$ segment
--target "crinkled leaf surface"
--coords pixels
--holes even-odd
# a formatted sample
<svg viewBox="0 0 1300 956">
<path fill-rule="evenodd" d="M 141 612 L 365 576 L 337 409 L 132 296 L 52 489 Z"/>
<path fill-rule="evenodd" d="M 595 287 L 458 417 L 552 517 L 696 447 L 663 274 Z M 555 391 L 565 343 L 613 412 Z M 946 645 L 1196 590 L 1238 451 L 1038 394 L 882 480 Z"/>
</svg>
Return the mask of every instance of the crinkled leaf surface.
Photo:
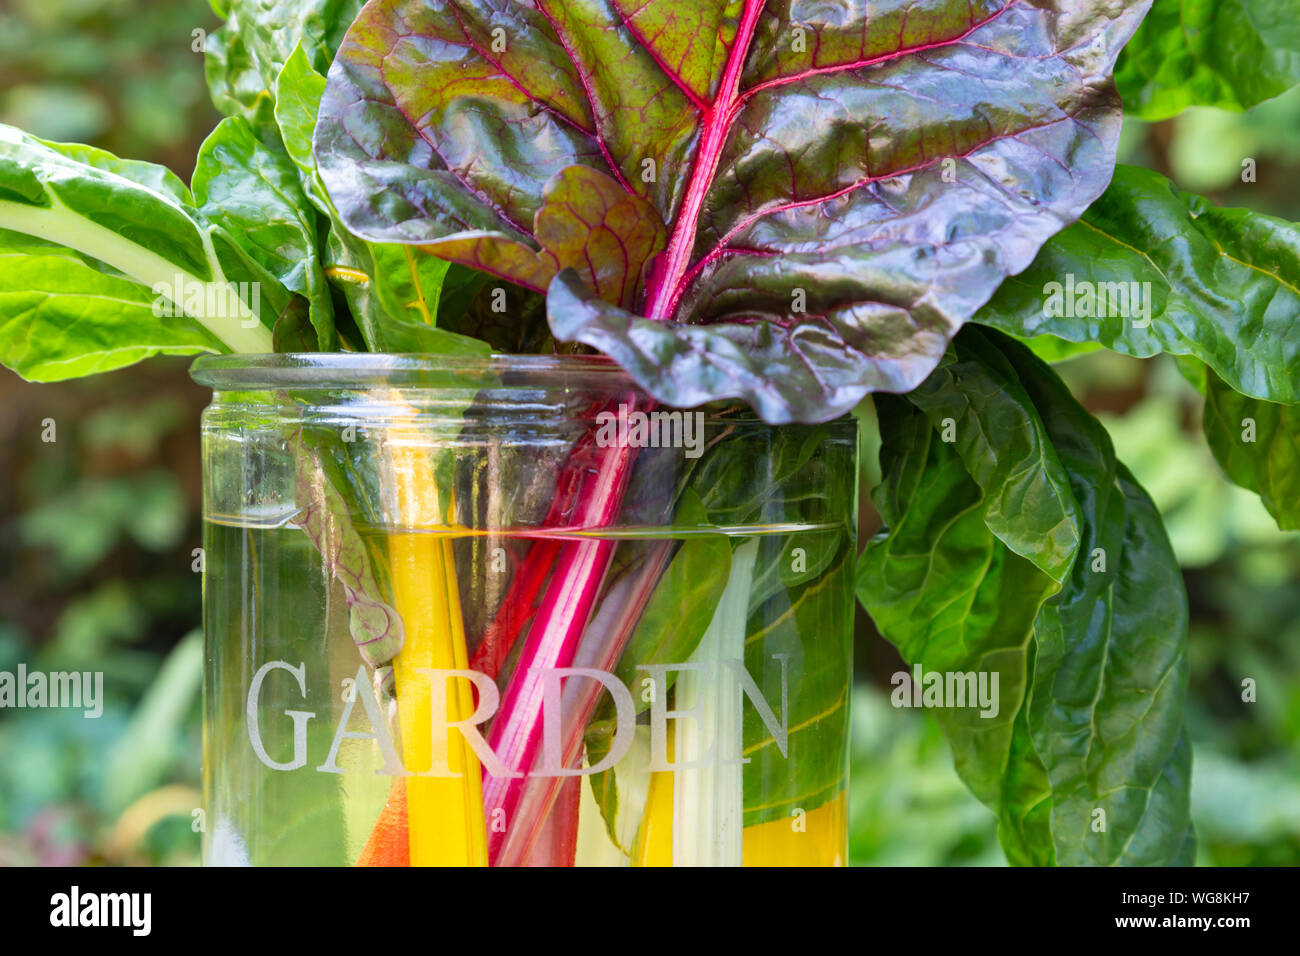
<svg viewBox="0 0 1300 956">
<path fill-rule="evenodd" d="M 155 297 L 149 287 L 106 268 L 101 263 L 61 246 L 8 230 L 0 230 L 0 361 L 30 381 L 54 381 L 116 369 L 157 354 L 187 354 L 222 350 L 222 342 L 187 317 L 159 317 L 154 314 Z"/>
<path fill-rule="evenodd" d="M 1120 165 L 1107 192 L 1085 212 L 1080 221 L 1049 240 L 1029 269 L 1007 280 L 974 320 L 1023 337 L 1051 335 L 1075 343 L 1098 343 L 1124 353 L 1144 358 L 1162 351 L 1201 359 L 1236 390 L 1256 397 L 1284 403 L 1300 402 L 1300 225 L 1247 210 L 1217 207 L 1201 196 L 1181 192 L 1156 172 Z M 1048 284 L 1072 282 L 1073 296 L 1049 303 Z M 1132 286 L 1149 311 L 1136 314 Z"/>
<path fill-rule="evenodd" d="M 746 636 L 745 665 L 767 701 L 781 701 L 783 683 L 788 687 L 790 712 L 786 754 L 782 754 L 771 732 L 753 709 L 743 715 L 743 754 L 751 761 L 744 768 L 745 827 L 775 820 L 789 821 L 796 808 L 811 810 L 833 799 L 847 786 L 848 764 L 844 743 L 849 733 L 849 705 L 853 689 L 852 654 L 853 587 L 855 559 L 853 542 L 846 536 L 837 539 L 830 565 L 809 581 L 780 587 L 760 605 L 751 604 Z M 785 667 L 777 655 L 789 655 Z"/>
<path fill-rule="evenodd" d="M 1148 120 L 1164 119 L 1194 104 L 1246 110 L 1300 83 L 1300 0 L 1163 0 L 1155 4 L 1116 67 L 1116 80 L 1128 112 Z"/>
<path fill-rule="evenodd" d="M 1068 476 L 1058 459 L 1038 415 L 1001 352 L 982 335 L 971 333 L 944 357 L 936 371 L 907 397 L 941 430 L 951 421 L 951 441 L 964 466 L 988 498 L 981 504 L 985 522 L 1008 547 L 1029 560 L 1054 581 L 1064 580 L 1073 564 L 1079 545 L 1079 508 L 1070 489 Z"/>
<path fill-rule="evenodd" d="M 1030 735 L 1050 781 L 1053 802 L 1051 829 L 1058 864 L 1161 865 L 1191 862 L 1194 843 L 1189 816 L 1191 753 L 1183 718 L 1188 683 L 1187 600 L 1181 574 L 1156 507 L 1125 466 L 1117 460 L 1106 429 L 1081 406 L 1049 368 L 1016 343 L 999 340 L 1015 375 L 1036 409 L 1068 477 L 1081 513 L 1079 555 L 1059 594 L 1044 605 L 1035 624 L 1036 661 L 1028 713 Z M 1105 811 L 1106 829 L 1099 832 L 1093 825 L 1097 808 Z"/>
<path fill-rule="evenodd" d="M 555 335 L 605 350 L 661 400 L 683 406 L 713 398 L 744 397 L 772 421 L 828 419 L 849 409 L 867 390 L 910 390 L 935 366 L 948 340 L 1008 275 L 1027 267 L 1040 245 L 1100 195 L 1110 177 L 1120 112 L 1108 74 L 1148 3 L 1045 0 L 894 0 L 873 5 L 765 0 L 455 0 L 371 0 L 351 29 L 330 71 L 314 143 L 321 176 L 347 227 L 370 240 L 406 243 L 550 294 L 549 317 Z"/>
<path fill-rule="evenodd" d="M 1024 558 L 1013 552 L 988 529 L 990 498 L 969 475 L 953 446 L 943 442 L 924 414 L 903 399 L 881 396 L 878 402 L 883 442 L 881 453 L 883 479 L 874 496 L 887 527 L 868 546 L 858 564 L 857 595 L 885 636 L 898 646 L 904 660 L 927 671 L 999 673 L 997 714 L 981 718 L 979 708 L 944 708 L 934 712 L 951 742 L 957 771 L 974 793 L 997 812 L 1001 829 L 1024 830 L 1022 817 L 1051 798 L 1042 766 L 1028 741 L 1013 744 L 1017 720 L 1021 721 L 1028 690 L 1033 623 L 1043 601 L 1058 588 L 1056 582 Z M 1035 783 L 1021 800 L 1003 796 L 1017 788 L 1006 777 L 1032 775 Z M 1044 820 L 1023 843 L 1041 849 L 1052 846 Z M 1011 862 L 1034 862 L 1007 847 Z"/>
<path fill-rule="evenodd" d="M 969 327 L 955 341 L 950 355 L 914 396 L 932 431 L 927 433 L 906 410 L 913 400 L 881 399 L 883 481 L 876 497 L 888 527 L 869 545 L 859 569 L 858 597 L 908 661 L 936 671 L 999 670 L 1002 707 L 991 719 L 960 708 L 936 713 L 953 744 L 957 768 L 973 791 L 998 812 L 1000 838 L 1012 862 L 1079 864 L 1165 864 L 1189 861 L 1193 845 L 1188 817 L 1190 755 L 1183 724 L 1187 677 L 1186 598 L 1177 564 L 1152 501 L 1118 461 L 1104 428 L 1083 409 L 1049 368 L 1021 345 L 995 334 Z M 1008 451 L 991 461 L 982 443 L 995 432 Z M 1022 502 L 1022 524 L 1008 523 L 1008 503 Z M 1093 829 L 1097 808 L 1106 811 L 1106 830 Z M 1024 527 L 1043 528 L 1039 536 L 1024 535 Z M 953 442 L 941 441 L 947 426 Z"/>
<path fill-rule="evenodd" d="M 217 108 L 229 116 L 241 116 L 259 125 L 271 124 L 276 76 L 299 44 L 315 69 L 325 72 L 346 30 L 362 6 L 361 0 L 234 0 L 218 13 L 227 19 L 223 26 L 207 37 L 204 44 L 206 76 L 212 99 Z"/>
</svg>

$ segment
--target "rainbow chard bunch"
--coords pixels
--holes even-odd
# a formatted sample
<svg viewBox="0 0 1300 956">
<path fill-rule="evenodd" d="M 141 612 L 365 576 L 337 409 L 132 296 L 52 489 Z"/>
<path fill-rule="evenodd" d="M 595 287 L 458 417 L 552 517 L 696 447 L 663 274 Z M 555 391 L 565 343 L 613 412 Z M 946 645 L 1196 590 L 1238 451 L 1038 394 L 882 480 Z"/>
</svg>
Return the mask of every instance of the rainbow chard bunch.
<svg viewBox="0 0 1300 956">
<path fill-rule="evenodd" d="M 963 780 L 997 815 L 1006 856 L 1014 863 L 1163 864 L 1189 861 L 1186 594 L 1157 510 L 1115 454 L 1105 430 L 1071 395 L 1045 359 L 1100 345 L 1134 356 L 1170 352 L 1206 396 L 1205 432 L 1231 478 L 1258 492 L 1283 528 L 1300 527 L 1300 227 L 1184 194 L 1151 171 L 1114 165 L 1124 102 L 1156 119 L 1198 102 L 1246 109 L 1300 81 L 1300 41 L 1249 23 L 1286 21 L 1295 0 L 1254 0 L 1257 17 L 1233 18 L 1228 3 L 1150 6 L 1148 0 L 454 0 L 230 0 L 207 52 L 209 84 L 225 119 L 203 147 L 191 189 L 158 168 L 0 128 L 0 359 L 27 377 L 45 381 L 114 368 L 157 353 L 271 349 L 448 352 L 599 350 L 623 366 L 656 402 L 678 407 L 741 398 L 772 423 L 822 423 L 873 400 L 880 420 L 882 481 L 873 495 L 886 524 L 858 560 L 857 594 L 881 631 L 924 671 L 995 671 L 1001 676 L 996 717 L 959 709 L 938 711 Z M 570 659 L 612 565 L 608 546 L 590 542 L 535 546 L 474 661 L 493 674 L 530 613 L 515 672 Z M 555 520 L 597 526 L 617 515 L 632 466 L 627 450 L 582 443 L 573 449 L 573 470 L 594 479 L 561 486 Z M 525 768 L 537 749 L 536 688 L 512 680 L 491 731 L 508 764 Z M 485 779 L 489 806 L 571 799 Z M 665 550 L 626 586 L 643 609 L 672 555 Z M 1206 38 L 1221 28 L 1255 54 L 1226 58 Z M 1099 307 L 1099 289 L 1140 289 L 1117 310 Z M 605 626 L 612 660 L 636 621 Z M 1243 445 L 1239 423 L 1248 417 L 1259 431 Z M 1050 288 L 1071 307 L 1046 308 Z"/>
</svg>

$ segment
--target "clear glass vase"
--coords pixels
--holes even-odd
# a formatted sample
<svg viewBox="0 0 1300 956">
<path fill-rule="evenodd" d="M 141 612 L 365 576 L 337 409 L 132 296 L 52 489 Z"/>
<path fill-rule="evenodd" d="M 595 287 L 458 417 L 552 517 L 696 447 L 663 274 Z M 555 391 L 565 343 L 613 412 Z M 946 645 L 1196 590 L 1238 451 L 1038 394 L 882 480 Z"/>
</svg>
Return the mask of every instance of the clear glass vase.
<svg viewBox="0 0 1300 956">
<path fill-rule="evenodd" d="M 215 392 L 203 419 L 205 696 L 204 729 L 205 863 L 220 865 L 814 865 L 843 863 L 845 856 L 857 436 L 854 421 L 770 427 L 739 403 L 682 411 L 658 407 L 610 362 L 592 357 L 459 357 L 318 354 L 201 357 L 192 375 Z"/>
</svg>

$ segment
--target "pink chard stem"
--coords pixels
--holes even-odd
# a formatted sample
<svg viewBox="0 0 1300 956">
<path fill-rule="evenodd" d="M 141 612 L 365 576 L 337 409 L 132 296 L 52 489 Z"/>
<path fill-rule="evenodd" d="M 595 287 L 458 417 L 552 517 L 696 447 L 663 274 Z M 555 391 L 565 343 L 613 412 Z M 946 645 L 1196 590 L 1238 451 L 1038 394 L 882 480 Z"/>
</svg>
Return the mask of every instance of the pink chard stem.
<svg viewBox="0 0 1300 956">
<path fill-rule="evenodd" d="M 666 540 L 655 543 L 634 569 L 610 585 L 598 611 L 586 627 L 571 666 L 612 673 L 672 555 L 675 542 Z M 501 842 L 496 864 L 510 867 L 545 854 L 547 845 L 566 848 L 576 844 L 577 818 L 565 812 L 564 795 L 582 782 L 581 778 L 537 775 L 522 780 L 512 823 Z M 585 731 L 594 714 L 604 688 L 599 682 L 588 679 L 570 679 L 562 686 L 560 716 L 551 716 L 561 721 L 560 766 L 568 770 L 578 770 L 585 740 Z"/>
<path fill-rule="evenodd" d="M 706 196 L 715 176 L 729 130 L 734 119 L 732 112 L 739 99 L 739 85 L 745 62 L 765 0 L 746 0 L 739 30 L 731 48 L 718 93 L 703 115 L 701 142 L 680 212 L 677 216 L 662 260 L 647 284 L 646 315 L 660 321 L 671 318 L 681 296 L 683 280 L 687 273 L 697 237 L 697 229 Z"/>
<path fill-rule="evenodd" d="M 511 772 L 512 776 L 483 776 L 483 797 L 488 826 L 489 862 L 497 866 L 507 834 L 517 828 L 534 830 L 542 821 L 517 819 L 521 798 L 541 745 L 545 670 L 572 666 L 579 643 L 591 617 L 616 545 L 615 541 L 594 539 L 562 543 L 551 580 L 536 614 L 489 735 L 489 745 Z M 571 526 L 575 528 L 608 528 L 617 517 L 637 450 L 624 446 L 599 447 L 591 444 L 574 451 L 593 458 L 587 469 L 588 480 L 581 487 Z M 505 828 L 494 826 L 504 813 Z"/>
<path fill-rule="evenodd" d="M 554 572 L 536 615 L 488 738 L 490 745 L 516 777 L 485 776 L 483 790 L 488 827 L 489 860 L 495 866 L 526 861 L 560 790 L 560 777 L 531 784 L 527 775 L 535 765 L 542 740 L 544 669 L 571 667 L 602 587 L 616 545 L 609 540 L 566 542 L 560 549 Z M 667 320 L 675 309 L 690 262 L 705 197 L 715 175 L 738 100 L 741 75 L 765 0 L 745 0 L 741 21 L 716 96 L 710 104 L 701 104 L 702 139 L 681 208 L 670 233 L 667 248 L 646 283 L 645 312 L 652 319 Z M 591 481 L 579 489 L 572 524 L 576 527 L 605 527 L 613 522 L 619 511 L 636 450 L 625 447 L 595 448 L 581 441 L 573 454 L 592 454 Z M 582 718 L 564 742 L 564 767 L 577 758 L 581 745 L 581 732 L 599 696 L 599 688 L 590 688 L 573 712 Z M 620 626 L 611 628 L 604 650 L 612 670 L 640 611 L 629 609 Z M 641 585 L 647 599 L 670 552 L 666 547 L 646 561 Z M 505 832 L 491 823 L 500 818 L 499 810 L 505 812 Z"/>
</svg>

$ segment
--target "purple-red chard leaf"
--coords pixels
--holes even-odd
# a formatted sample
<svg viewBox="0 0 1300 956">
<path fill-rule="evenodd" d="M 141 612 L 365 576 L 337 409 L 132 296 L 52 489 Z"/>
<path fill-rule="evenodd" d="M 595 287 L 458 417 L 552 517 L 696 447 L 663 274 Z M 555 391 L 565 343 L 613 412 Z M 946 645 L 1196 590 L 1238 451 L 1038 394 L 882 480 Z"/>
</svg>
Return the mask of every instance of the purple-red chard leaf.
<svg viewBox="0 0 1300 956">
<path fill-rule="evenodd" d="M 1105 189 L 1112 172 L 1121 113 L 1110 76 L 1117 55 L 1150 4 L 1143 0 L 371 0 L 352 27 L 331 69 L 314 141 L 320 173 L 347 226 L 369 239 L 407 243 L 548 294 L 548 317 L 556 338 L 592 345 L 617 359 L 660 401 L 682 406 L 725 397 L 744 397 L 770 421 L 819 420 L 841 414 L 871 390 L 908 391 L 933 370 L 951 337 L 1007 276 L 1026 268 L 1043 242 L 1077 217 Z"/>
</svg>

